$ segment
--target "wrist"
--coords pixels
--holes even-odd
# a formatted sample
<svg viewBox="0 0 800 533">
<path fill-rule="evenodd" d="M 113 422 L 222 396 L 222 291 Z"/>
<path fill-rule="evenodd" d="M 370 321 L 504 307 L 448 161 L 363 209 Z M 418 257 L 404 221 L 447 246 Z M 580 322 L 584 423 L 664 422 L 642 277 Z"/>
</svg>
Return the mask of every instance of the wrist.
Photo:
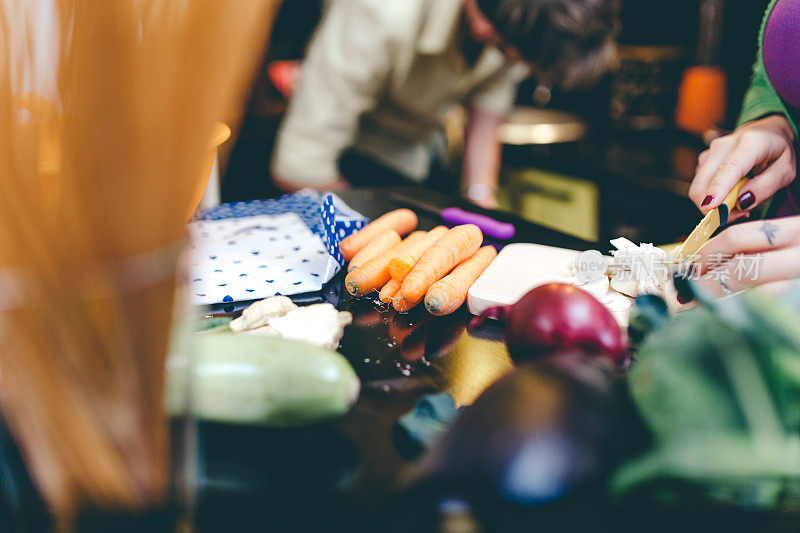
<svg viewBox="0 0 800 533">
<path fill-rule="evenodd" d="M 468 184 L 464 187 L 463 192 L 464 196 L 469 200 L 475 203 L 482 203 L 494 198 L 496 189 L 494 186 L 487 183 L 471 183 L 473 184 Z"/>
<path fill-rule="evenodd" d="M 771 129 L 777 132 L 792 143 L 795 141 L 795 137 L 793 129 L 787 118 L 781 114 L 774 114 L 763 118 L 759 121 L 762 125 L 766 125 Z"/>
</svg>

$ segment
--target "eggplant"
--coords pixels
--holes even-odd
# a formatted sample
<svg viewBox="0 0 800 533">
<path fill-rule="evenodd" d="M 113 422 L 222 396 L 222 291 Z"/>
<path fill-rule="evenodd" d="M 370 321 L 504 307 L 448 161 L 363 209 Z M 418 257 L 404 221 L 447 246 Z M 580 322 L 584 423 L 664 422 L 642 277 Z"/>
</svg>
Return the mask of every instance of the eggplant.
<svg viewBox="0 0 800 533">
<path fill-rule="evenodd" d="M 630 445 L 643 441 L 625 437 L 622 421 L 627 410 L 621 408 L 619 375 L 610 361 L 573 350 L 560 352 L 509 373 L 491 386 L 470 406 L 461 409 L 454 423 L 415 468 L 409 493 L 423 494 L 426 502 L 462 502 L 476 513 L 488 530 L 508 527 L 507 518 L 521 513 L 529 518 L 522 530 L 535 526 L 593 529 L 602 523 L 606 507 L 606 479 Z"/>
</svg>

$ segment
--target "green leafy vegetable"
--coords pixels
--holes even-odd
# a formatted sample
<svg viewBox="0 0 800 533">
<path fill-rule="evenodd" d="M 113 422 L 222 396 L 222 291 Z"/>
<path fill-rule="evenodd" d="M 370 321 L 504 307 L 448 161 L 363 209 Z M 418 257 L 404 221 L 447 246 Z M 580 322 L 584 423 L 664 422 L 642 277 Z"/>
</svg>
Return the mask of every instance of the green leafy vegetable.
<svg viewBox="0 0 800 533">
<path fill-rule="evenodd" d="M 629 375 L 629 389 L 637 408 L 653 434 L 654 443 L 649 452 L 628 462 L 612 479 L 612 490 L 620 496 L 643 492 L 658 499 L 695 504 L 709 502 L 763 509 L 800 510 L 800 291 L 792 290 L 779 299 L 754 291 L 714 301 L 693 284 L 694 296 L 705 305 L 680 313 L 644 337 Z M 638 333 L 661 320 L 662 314 L 653 314 L 653 301 L 638 302 L 632 320 Z"/>
</svg>

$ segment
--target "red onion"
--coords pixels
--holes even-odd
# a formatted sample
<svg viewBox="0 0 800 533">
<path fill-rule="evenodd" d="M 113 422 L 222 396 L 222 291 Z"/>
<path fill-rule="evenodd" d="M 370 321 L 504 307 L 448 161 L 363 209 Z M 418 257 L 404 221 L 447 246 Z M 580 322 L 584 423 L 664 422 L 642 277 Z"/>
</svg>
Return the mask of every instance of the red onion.
<svg viewBox="0 0 800 533">
<path fill-rule="evenodd" d="M 478 326 L 490 318 L 496 318 L 506 323 L 505 340 L 511 355 L 514 359 L 528 359 L 537 358 L 564 348 L 577 348 L 588 353 L 603 353 L 620 366 L 627 361 L 628 348 L 624 333 L 610 311 L 593 296 L 577 287 L 562 283 L 551 283 L 534 288 L 513 305 L 490 308 L 474 319 L 471 325 Z"/>
</svg>

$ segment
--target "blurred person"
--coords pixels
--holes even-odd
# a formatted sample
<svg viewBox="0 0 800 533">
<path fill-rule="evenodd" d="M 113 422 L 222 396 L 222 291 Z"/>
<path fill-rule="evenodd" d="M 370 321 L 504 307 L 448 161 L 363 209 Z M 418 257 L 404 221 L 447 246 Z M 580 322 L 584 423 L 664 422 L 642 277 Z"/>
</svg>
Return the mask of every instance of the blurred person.
<svg viewBox="0 0 800 533">
<path fill-rule="evenodd" d="M 759 268 L 749 268 L 749 274 L 715 282 L 717 291 L 728 292 L 759 284 L 777 283 L 800 276 L 800 213 L 796 163 L 797 121 L 800 116 L 800 0 L 772 0 L 767 7 L 759 35 L 758 57 L 754 65 L 751 84 L 746 94 L 740 115 L 738 128 L 731 134 L 714 140 L 709 149 L 700 155 L 696 172 L 689 194 L 693 202 L 705 213 L 720 205 L 742 177 L 753 176 L 741 188 L 731 218 L 765 216 L 768 220 L 741 223 L 725 230 L 704 249 L 697 265 L 699 275 L 726 265 L 733 267 L 749 262 Z"/>
<path fill-rule="evenodd" d="M 570 86 L 595 79 L 605 70 L 613 54 L 612 32 L 614 16 L 610 0 L 332 0 L 309 48 L 298 85 L 278 137 L 272 171 L 277 187 L 287 191 L 310 187 L 321 190 L 384 184 L 423 183 L 441 191 L 456 186 L 443 161 L 445 146 L 442 123 L 449 108 L 460 103 L 469 109 L 463 168 L 463 192 L 472 202 L 492 208 L 501 157 L 496 131 L 513 105 L 518 83 L 532 71 L 541 83 Z"/>
</svg>

